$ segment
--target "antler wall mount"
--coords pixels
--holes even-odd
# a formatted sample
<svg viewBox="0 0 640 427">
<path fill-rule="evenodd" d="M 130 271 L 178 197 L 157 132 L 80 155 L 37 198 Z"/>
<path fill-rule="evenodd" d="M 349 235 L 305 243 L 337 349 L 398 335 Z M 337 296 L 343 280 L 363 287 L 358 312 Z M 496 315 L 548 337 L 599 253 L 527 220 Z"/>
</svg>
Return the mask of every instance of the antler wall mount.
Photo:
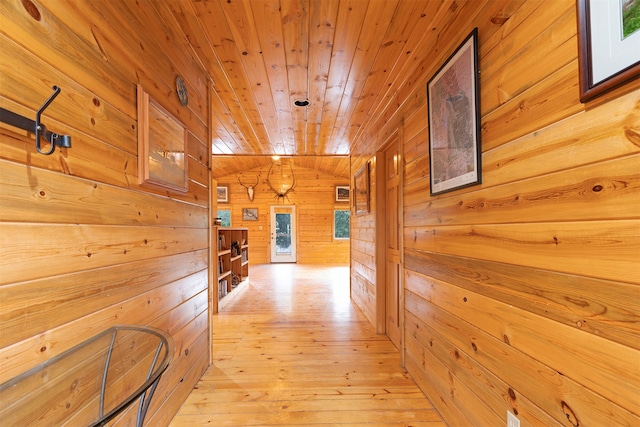
<svg viewBox="0 0 640 427">
<path fill-rule="evenodd" d="M 259 182 L 260 174 L 256 175 L 256 180 L 255 184 L 251 185 L 247 185 L 242 182 L 240 178 L 241 177 L 237 177 L 239 184 L 245 188 L 246 188 L 248 197 L 251 202 L 254 200 L 255 192 L 255 188 L 258 184 Z"/>
<path fill-rule="evenodd" d="M 291 184 L 287 185 L 285 182 L 285 175 L 283 169 L 284 167 L 281 159 L 280 161 L 276 161 L 271 164 L 267 176 L 267 182 L 271 190 L 276 194 L 275 198 L 284 201 L 285 197 L 288 201 L 288 193 L 293 192 L 296 182 L 292 163 L 293 162 L 289 161 L 289 165 L 291 178 Z M 273 175 L 272 171 L 275 164 L 278 164 L 280 167 L 280 182 L 279 189 L 275 188 L 271 181 Z"/>
</svg>

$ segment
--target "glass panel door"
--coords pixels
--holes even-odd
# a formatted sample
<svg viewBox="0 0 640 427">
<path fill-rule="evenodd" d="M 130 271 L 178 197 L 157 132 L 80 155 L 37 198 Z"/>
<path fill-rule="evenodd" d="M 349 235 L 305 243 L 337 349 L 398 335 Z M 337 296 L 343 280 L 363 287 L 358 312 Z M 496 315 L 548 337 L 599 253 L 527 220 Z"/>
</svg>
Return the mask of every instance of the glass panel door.
<svg viewBox="0 0 640 427">
<path fill-rule="evenodd" d="M 291 205 L 281 205 L 277 206 L 271 206 L 271 263 L 286 262 L 296 262 L 296 237 L 295 210 L 295 206 Z"/>
</svg>

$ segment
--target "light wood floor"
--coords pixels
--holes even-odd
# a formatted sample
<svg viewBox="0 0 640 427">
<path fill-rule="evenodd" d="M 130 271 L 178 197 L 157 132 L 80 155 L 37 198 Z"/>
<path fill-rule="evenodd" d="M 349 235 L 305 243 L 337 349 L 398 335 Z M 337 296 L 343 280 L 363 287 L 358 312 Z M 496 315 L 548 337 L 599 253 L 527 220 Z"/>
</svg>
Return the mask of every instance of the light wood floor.
<svg viewBox="0 0 640 427">
<path fill-rule="evenodd" d="M 349 298 L 349 267 L 314 267 L 291 264 L 251 266 L 249 286 L 215 317 L 213 341 L 214 362 L 199 382 L 172 422 L 171 426 L 197 426 L 204 425 L 227 426 L 445 426 L 439 415 L 401 366 L 399 353 L 387 338 L 376 334 L 375 330 Z"/>
</svg>

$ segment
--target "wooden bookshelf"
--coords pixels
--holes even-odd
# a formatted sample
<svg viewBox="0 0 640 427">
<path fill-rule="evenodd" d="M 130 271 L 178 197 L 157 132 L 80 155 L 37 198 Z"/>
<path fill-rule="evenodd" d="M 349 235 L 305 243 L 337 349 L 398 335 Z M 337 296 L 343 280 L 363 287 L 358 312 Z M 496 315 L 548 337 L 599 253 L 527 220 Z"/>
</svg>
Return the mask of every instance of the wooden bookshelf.
<svg viewBox="0 0 640 427">
<path fill-rule="evenodd" d="M 218 240 L 216 247 L 217 255 L 214 259 L 217 259 L 217 292 L 215 293 L 216 303 L 216 312 L 221 311 L 225 305 L 245 288 L 248 282 L 249 272 L 249 252 L 248 229 L 244 228 L 238 228 L 216 227 L 216 233 Z"/>
</svg>

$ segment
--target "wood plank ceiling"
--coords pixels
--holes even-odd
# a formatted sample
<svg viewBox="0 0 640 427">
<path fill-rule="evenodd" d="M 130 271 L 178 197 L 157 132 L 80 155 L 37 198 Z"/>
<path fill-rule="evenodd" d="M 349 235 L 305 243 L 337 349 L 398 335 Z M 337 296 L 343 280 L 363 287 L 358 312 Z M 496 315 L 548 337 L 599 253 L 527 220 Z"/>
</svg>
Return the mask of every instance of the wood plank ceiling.
<svg viewBox="0 0 640 427">
<path fill-rule="evenodd" d="M 342 156 L 343 166 L 330 165 L 331 173 L 349 176 L 347 156 L 369 122 L 375 121 L 393 99 L 395 93 L 418 66 L 422 41 L 440 10 L 452 5 L 448 2 L 420 0 L 191 0 L 187 2 L 175 0 L 168 3 L 194 52 L 213 79 L 212 122 L 214 155 L 233 155 Z M 252 157 L 243 167 L 260 164 L 260 157 Z M 328 163 L 317 158 L 310 162 L 316 166 Z M 295 106 L 296 101 L 309 101 L 309 106 Z M 238 167 L 227 163 L 223 169 L 227 172 Z"/>
</svg>

